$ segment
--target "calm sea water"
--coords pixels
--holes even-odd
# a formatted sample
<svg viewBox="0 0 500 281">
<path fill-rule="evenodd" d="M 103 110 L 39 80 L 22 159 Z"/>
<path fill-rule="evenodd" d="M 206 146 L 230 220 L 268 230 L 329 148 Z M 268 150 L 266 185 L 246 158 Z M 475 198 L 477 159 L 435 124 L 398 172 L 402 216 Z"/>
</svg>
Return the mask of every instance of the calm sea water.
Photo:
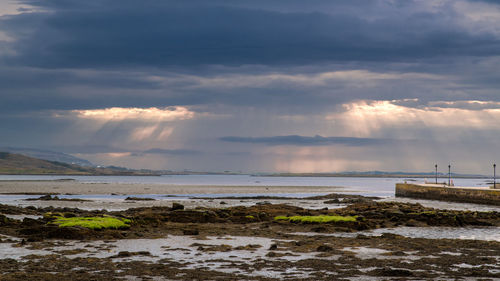
<svg viewBox="0 0 500 281">
<path fill-rule="evenodd" d="M 422 182 L 426 179 L 418 178 L 383 178 L 347 177 L 271 177 L 244 175 L 176 175 L 154 176 L 73 176 L 25 175 L 0 175 L 0 180 L 46 180 L 73 179 L 80 182 L 89 183 L 129 183 L 152 184 L 191 185 L 222 186 L 304 186 L 304 192 L 307 192 L 307 186 L 325 186 L 340 187 L 339 192 L 378 196 L 394 196 L 394 192 L 395 184 L 399 182 L 408 181 Z M 453 179 L 456 186 L 486 186 L 490 180 L 486 179 Z"/>
</svg>

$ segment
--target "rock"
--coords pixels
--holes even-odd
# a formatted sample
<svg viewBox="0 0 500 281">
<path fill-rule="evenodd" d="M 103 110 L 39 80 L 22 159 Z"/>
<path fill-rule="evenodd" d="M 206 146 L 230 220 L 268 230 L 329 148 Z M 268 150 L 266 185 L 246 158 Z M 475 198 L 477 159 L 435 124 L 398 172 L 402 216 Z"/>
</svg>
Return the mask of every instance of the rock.
<svg viewBox="0 0 500 281">
<path fill-rule="evenodd" d="M 207 252 L 228 252 L 232 250 L 232 246 L 224 244 L 220 244 L 222 245 L 200 245 L 197 249 L 198 251 Z M 196 243 L 192 245 L 198 245 Z"/>
<path fill-rule="evenodd" d="M 184 205 L 174 202 L 172 205 L 172 210 L 184 210 L 185 206 L 184 208 Z"/>
<path fill-rule="evenodd" d="M 35 237 L 31 237 L 26 240 L 25 243 L 28 242 L 39 242 L 43 241 L 43 238 L 38 236 L 33 236 Z M 24 239 L 23 240 L 24 242 Z"/>
<path fill-rule="evenodd" d="M 275 257 L 278 255 L 274 252 L 270 252 L 265 255 L 268 257 Z"/>
<path fill-rule="evenodd" d="M 269 215 L 265 212 L 260 212 L 258 215 L 259 220 L 265 220 L 269 219 Z"/>
<path fill-rule="evenodd" d="M 64 212 L 64 217 L 66 218 L 70 218 L 78 216 L 74 213 L 72 212 L 66 212 L 65 214 Z"/>
<path fill-rule="evenodd" d="M 6 225 L 11 223 L 11 219 L 7 218 L 5 215 L 1 215 L 0 213 L 0 225 Z"/>
<path fill-rule="evenodd" d="M 360 197 L 358 198 L 342 198 L 344 199 L 340 202 L 344 204 L 363 203 L 372 201 L 371 199 L 363 198 L 364 197 Z"/>
<path fill-rule="evenodd" d="M 333 248 L 327 245 L 321 245 L 317 247 L 316 251 L 321 252 L 328 252 L 333 250 Z"/>
<path fill-rule="evenodd" d="M 19 234 L 24 236 L 28 236 L 28 240 L 37 237 L 48 238 L 69 239 L 82 240 L 89 236 L 90 230 L 85 228 L 75 227 L 67 227 L 49 226 L 44 225 L 40 226 L 35 226 L 23 228 L 19 230 Z"/>
<path fill-rule="evenodd" d="M 195 229 L 185 229 L 187 230 L 183 230 L 183 234 L 186 235 L 199 235 L 199 230 Z"/>
<path fill-rule="evenodd" d="M 255 244 L 249 244 L 245 246 L 238 246 L 233 249 L 236 250 L 246 250 L 250 251 L 255 250 L 262 247 L 261 245 Z"/>
<path fill-rule="evenodd" d="M 405 225 L 411 227 L 413 227 L 418 226 L 418 222 L 416 220 L 412 219 L 411 219 L 407 221 Z"/>
<path fill-rule="evenodd" d="M 381 236 L 381 238 L 394 239 L 400 239 L 404 238 L 404 236 L 396 234 L 390 233 L 383 233 Z"/>
<path fill-rule="evenodd" d="M 37 220 L 25 217 L 22 222 L 22 225 L 25 227 L 30 227 L 40 225 L 44 224 L 43 223 Z"/>
<path fill-rule="evenodd" d="M 310 230 L 317 233 L 322 233 L 327 232 L 327 228 L 322 226 L 318 227 L 315 227 Z"/>
<path fill-rule="evenodd" d="M 151 256 L 151 253 L 147 251 L 130 252 L 128 251 L 120 251 L 117 255 L 110 257 L 113 258 L 122 258 L 134 256 Z"/>
<path fill-rule="evenodd" d="M 270 205 L 272 204 L 268 201 L 265 201 L 261 202 L 257 202 L 256 205 Z"/>
<path fill-rule="evenodd" d="M 208 210 L 178 210 L 173 212 L 168 215 L 168 221 L 176 222 L 181 223 L 202 223 L 215 222 L 220 220 L 218 216 L 215 212 Z"/>
<path fill-rule="evenodd" d="M 377 276 L 393 276 L 402 277 L 409 276 L 413 276 L 413 274 L 411 271 L 403 269 L 381 268 L 383 269 L 377 269 L 372 272 Z"/>
<path fill-rule="evenodd" d="M 155 201 L 155 199 L 154 198 L 150 198 L 134 197 L 128 197 L 124 200 L 131 201 Z"/>
<path fill-rule="evenodd" d="M 51 230 L 47 232 L 47 238 L 73 239 L 82 240 L 89 236 L 88 234 L 90 231 L 89 229 L 76 227 L 56 227 Z"/>
<path fill-rule="evenodd" d="M 300 241 L 296 241 L 293 243 L 297 246 L 302 246 L 307 244 L 307 242 L 303 240 L 298 240 Z"/>
<path fill-rule="evenodd" d="M 278 246 L 277 244 L 272 244 L 269 248 L 269 250 L 276 250 Z"/>
</svg>

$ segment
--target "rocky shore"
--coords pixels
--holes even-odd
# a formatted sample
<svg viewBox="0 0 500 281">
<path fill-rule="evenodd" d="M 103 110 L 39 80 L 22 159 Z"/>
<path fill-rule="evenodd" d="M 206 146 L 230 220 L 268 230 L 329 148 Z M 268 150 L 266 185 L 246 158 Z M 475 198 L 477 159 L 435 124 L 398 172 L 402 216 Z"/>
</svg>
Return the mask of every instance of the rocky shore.
<svg viewBox="0 0 500 281">
<path fill-rule="evenodd" d="M 500 227 L 500 213 L 433 209 L 418 204 L 375 201 L 371 198 L 331 194 L 315 197 L 310 200 L 349 202 L 344 208 L 306 209 L 286 203 L 297 199 L 286 198 L 280 205 L 260 201 L 251 206 L 232 206 L 224 208 L 186 208 L 178 202 L 169 207 L 153 207 L 131 208 L 124 211 L 89 210 L 74 208 L 0 206 L 0 247 L 6 252 L 27 253 L 16 258 L 2 255 L 0 259 L 0 280 L 240 280 L 378 280 L 414 280 L 447 278 L 451 279 L 467 277 L 472 280 L 492 280 L 500 277 L 500 241 L 412 238 L 384 232 L 379 236 L 366 236 L 366 231 L 405 226 L 416 230 L 431 227 Z M 79 226 L 61 227 L 53 223 L 55 217 L 73 218 L 94 217 L 109 217 L 131 221 L 126 228 L 93 229 Z M 294 216 L 315 217 L 319 216 L 354 217 L 354 221 L 334 221 L 326 223 L 294 222 L 275 219 L 280 216 Z M 350 237 L 331 236 L 350 232 Z M 138 249 L 133 246 L 142 243 L 145 249 Z"/>
</svg>

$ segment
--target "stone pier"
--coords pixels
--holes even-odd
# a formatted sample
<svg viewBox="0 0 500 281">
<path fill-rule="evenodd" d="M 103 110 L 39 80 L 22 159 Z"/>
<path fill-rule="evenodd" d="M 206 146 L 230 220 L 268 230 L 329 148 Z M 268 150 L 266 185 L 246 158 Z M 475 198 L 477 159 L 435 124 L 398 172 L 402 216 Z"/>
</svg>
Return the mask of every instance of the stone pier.
<svg viewBox="0 0 500 281">
<path fill-rule="evenodd" d="M 441 185 L 431 184 L 421 184 L 397 183 L 395 193 L 396 197 L 408 197 L 413 198 L 437 200 L 457 202 L 485 204 L 496 205 L 500 205 L 500 189 L 495 189 L 487 187 L 461 187 Z"/>
</svg>

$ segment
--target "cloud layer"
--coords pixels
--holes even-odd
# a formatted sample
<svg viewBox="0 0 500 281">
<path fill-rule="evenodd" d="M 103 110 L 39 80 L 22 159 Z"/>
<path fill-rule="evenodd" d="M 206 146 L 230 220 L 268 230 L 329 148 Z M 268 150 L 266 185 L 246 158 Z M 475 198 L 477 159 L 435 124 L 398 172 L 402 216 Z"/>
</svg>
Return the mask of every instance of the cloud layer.
<svg viewBox="0 0 500 281">
<path fill-rule="evenodd" d="M 496 1 L 474 0 L 388 1 L 342 0 L 280 1 L 276 0 L 150 1 L 97 1 L 22 0 L 0 6 L 0 117 L 2 138 L 0 145 L 53 149 L 73 153 L 98 163 L 150 168 L 178 169 L 263 171 L 337 171 L 362 169 L 427 171 L 436 161 L 459 162 L 464 172 L 483 172 L 500 156 L 494 140 L 499 138 L 500 96 L 500 6 Z"/>
<path fill-rule="evenodd" d="M 394 140 L 385 139 L 365 138 L 343 137 L 325 137 L 317 135 L 312 137 L 293 135 L 287 136 L 259 137 L 242 137 L 228 136 L 219 138 L 221 141 L 239 143 L 261 144 L 272 145 L 286 145 L 307 146 L 330 145 L 364 146 L 373 145 L 388 144 L 394 142 Z"/>
<path fill-rule="evenodd" d="M 187 4 L 176 1 L 150 1 L 143 3 L 129 0 L 121 1 L 117 8 L 115 1 L 101 0 L 91 4 L 78 1 L 69 1 L 63 4 L 59 1 L 25 1 L 48 12 L 20 14 L 4 21 L 3 26 L 7 27 L 7 35 L 18 39 L 13 44 L 17 54 L 12 61 L 19 63 L 52 68 L 83 67 L 105 67 L 131 65 L 159 66 L 232 65 L 256 64 L 265 65 L 299 65 L 321 63 L 329 61 L 412 61 L 416 59 L 457 56 L 490 56 L 499 54 L 499 42 L 494 29 L 484 28 L 475 33 L 466 28 L 482 23 L 490 24 L 498 20 L 498 12 L 482 3 L 473 3 L 450 1 L 437 1 L 434 8 L 410 0 L 397 6 L 389 1 L 373 1 L 360 3 L 356 1 L 333 3 L 329 1 L 317 1 L 317 9 L 299 9 L 311 3 L 295 2 L 290 10 L 288 1 L 254 1 L 250 4 L 239 1 L 191 1 Z M 459 12 L 463 12 L 466 19 L 460 18 Z"/>
</svg>

